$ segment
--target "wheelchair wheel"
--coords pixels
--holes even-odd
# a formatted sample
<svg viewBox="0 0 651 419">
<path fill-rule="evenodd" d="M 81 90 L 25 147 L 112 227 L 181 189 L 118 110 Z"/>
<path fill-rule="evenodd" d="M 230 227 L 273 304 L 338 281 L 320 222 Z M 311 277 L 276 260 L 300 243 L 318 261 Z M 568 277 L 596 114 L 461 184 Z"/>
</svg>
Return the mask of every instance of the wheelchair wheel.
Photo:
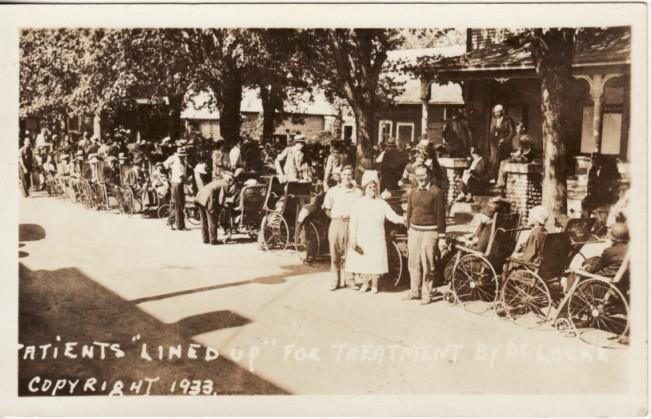
<svg viewBox="0 0 651 419">
<path fill-rule="evenodd" d="M 122 199 L 122 206 L 121 211 L 126 214 L 135 214 L 135 198 L 132 189 L 129 187 L 125 187 L 121 189 Z"/>
<path fill-rule="evenodd" d="M 190 225 L 200 225 L 201 223 L 200 217 L 197 209 L 196 206 L 187 206 L 184 208 L 185 216 Z"/>
<path fill-rule="evenodd" d="M 218 223 L 224 231 L 224 239 L 226 243 L 231 240 L 234 230 L 232 215 L 230 208 L 224 208 L 219 213 L 219 218 Z"/>
<path fill-rule="evenodd" d="M 320 235 L 316 226 L 312 221 L 304 222 L 297 231 L 294 246 L 299 255 L 300 260 L 305 263 L 309 263 L 314 262 L 320 253 Z"/>
<path fill-rule="evenodd" d="M 387 243 L 388 271 L 384 277 L 392 282 L 394 287 L 398 286 L 403 276 L 404 262 L 403 258 L 398 245 L 395 241 L 392 240 Z"/>
<path fill-rule="evenodd" d="M 574 327 L 580 339 L 587 343 L 601 347 L 610 348 L 623 346 L 618 341 L 629 332 L 629 308 L 625 297 L 615 285 L 598 279 L 587 279 L 579 283 L 569 298 L 568 309 L 568 316 Z"/>
<path fill-rule="evenodd" d="M 83 204 L 88 208 L 92 208 L 94 205 L 92 188 L 89 182 L 85 181 L 81 184 L 83 191 Z"/>
<path fill-rule="evenodd" d="M 165 204 L 163 205 L 162 205 L 158 208 L 157 213 L 158 218 L 162 218 L 166 219 L 169 217 L 170 211 L 170 206 L 169 204 Z"/>
<path fill-rule="evenodd" d="M 502 288 L 501 299 L 502 305 L 509 319 L 516 325 L 532 329 L 538 328 L 545 324 L 549 318 L 552 306 L 552 299 L 548 286 L 538 275 L 531 271 L 525 269 L 512 271 L 507 278 Z"/>
<path fill-rule="evenodd" d="M 494 308 L 498 295 L 498 276 L 489 261 L 481 256 L 470 254 L 465 254 L 458 259 L 454 265 L 451 275 L 451 289 L 456 299 L 457 303 L 462 305 L 465 310 L 478 314 L 483 314 Z"/>
<path fill-rule="evenodd" d="M 280 213 L 274 211 L 266 215 L 262 223 L 261 231 L 263 244 L 266 250 L 283 250 L 287 248 L 289 241 L 289 228 L 284 218 Z"/>
</svg>

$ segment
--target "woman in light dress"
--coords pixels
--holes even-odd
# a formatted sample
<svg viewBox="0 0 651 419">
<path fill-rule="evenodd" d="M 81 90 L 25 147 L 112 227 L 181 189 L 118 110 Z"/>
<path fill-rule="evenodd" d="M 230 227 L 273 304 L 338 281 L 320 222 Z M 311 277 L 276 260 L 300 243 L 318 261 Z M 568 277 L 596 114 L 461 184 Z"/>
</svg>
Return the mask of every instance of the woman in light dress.
<svg viewBox="0 0 651 419">
<path fill-rule="evenodd" d="M 356 274 L 362 283 L 361 292 L 366 292 L 371 282 L 373 294 L 378 292 L 378 280 L 380 276 L 388 272 L 388 262 L 384 223 L 387 219 L 392 222 L 398 224 L 404 223 L 404 218 L 394 212 L 387 202 L 380 197 L 378 176 L 376 171 L 365 171 L 362 178 L 363 197 L 355 201 L 351 210 L 349 230 L 349 242 L 345 265 L 345 271 Z"/>
</svg>

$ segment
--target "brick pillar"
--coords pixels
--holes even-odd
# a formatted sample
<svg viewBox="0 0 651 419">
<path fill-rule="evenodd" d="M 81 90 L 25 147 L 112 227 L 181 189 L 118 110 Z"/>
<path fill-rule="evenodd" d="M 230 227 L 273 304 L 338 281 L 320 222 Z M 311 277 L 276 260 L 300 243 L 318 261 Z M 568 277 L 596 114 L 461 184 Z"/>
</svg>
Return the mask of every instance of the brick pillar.
<svg viewBox="0 0 651 419">
<path fill-rule="evenodd" d="M 534 163 L 529 164 L 517 163 L 504 163 L 504 169 L 506 176 L 506 197 L 511 203 L 511 210 L 520 214 L 522 223 L 526 223 L 529 209 L 542 203 L 542 165 Z"/>
<path fill-rule="evenodd" d="M 447 179 L 447 204 L 451 206 L 458 192 L 458 181 L 463 174 L 464 170 L 468 168 L 470 164 L 466 158 L 438 158 L 439 163 L 446 173 Z"/>
</svg>

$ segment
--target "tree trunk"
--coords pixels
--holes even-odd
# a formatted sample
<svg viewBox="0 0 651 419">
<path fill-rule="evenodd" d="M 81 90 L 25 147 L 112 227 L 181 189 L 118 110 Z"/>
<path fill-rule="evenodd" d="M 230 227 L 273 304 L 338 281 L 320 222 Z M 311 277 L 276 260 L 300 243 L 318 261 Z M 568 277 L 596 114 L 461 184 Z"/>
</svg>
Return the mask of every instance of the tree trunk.
<svg viewBox="0 0 651 419">
<path fill-rule="evenodd" d="M 228 145 L 233 145 L 239 139 L 241 122 L 240 115 L 240 110 L 242 98 L 242 85 L 241 81 L 237 75 L 225 75 L 221 90 L 221 94 L 217 94 L 218 98 L 218 107 L 220 115 L 220 134 Z M 213 89 L 216 93 L 218 90 Z"/>
<path fill-rule="evenodd" d="M 178 95 L 169 95 L 168 98 L 169 102 L 168 115 L 169 121 L 168 130 L 168 134 L 171 139 L 175 140 L 180 138 L 182 133 L 181 126 L 181 115 L 183 103 L 183 97 Z"/>
<path fill-rule="evenodd" d="M 277 85 L 271 85 L 269 86 L 261 85 L 260 88 L 263 111 L 263 115 L 262 136 L 263 142 L 272 142 L 273 137 L 277 123 L 278 111 L 282 111 L 283 107 L 282 96 L 282 88 Z"/>
<path fill-rule="evenodd" d="M 571 100 L 567 94 L 572 86 L 572 61 L 574 41 L 574 29 L 535 29 L 532 44 L 532 56 L 536 65 L 537 74 L 541 79 L 542 99 L 541 106 L 543 121 L 544 179 L 543 177 L 542 200 L 543 205 L 554 217 L 567 212 L 567 150 L 569 121 L 565 121 L 570 113 Z"/>
<path fill-rule="evenodd" d="M 375 137 L 375 118 L 373 105 L 365 107 L 358 107 L 354 109 L 356 124 L 357 136 L 356 167 L 356 179 L 359 181 L 364 170 L 372 169 L 374 165 L 373 147 L 373 140 Z"/>
</svg>

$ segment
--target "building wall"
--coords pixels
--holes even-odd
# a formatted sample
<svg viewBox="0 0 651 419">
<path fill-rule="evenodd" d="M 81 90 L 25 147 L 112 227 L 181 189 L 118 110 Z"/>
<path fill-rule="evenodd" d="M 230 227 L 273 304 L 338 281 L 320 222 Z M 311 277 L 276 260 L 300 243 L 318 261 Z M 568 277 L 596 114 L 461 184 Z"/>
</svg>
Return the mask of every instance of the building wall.
<svg viewBox="0 0 651 419">
<path fill-rule="evenodd" d="M 420 104 L 399 104 L 394 106 L 388 107 L 378 112 L 376 119 L 376 134 L 375 143 L 381 138 L 380 128 L 383 121 L 390 121 L 390 135 L 395 138 L 404 137 L 398 133 L 399 126 L 413 124 L 413 143 L 417 142 L 421 136 L 422 116 L 422 109 Z M 445 120 L 451 116 L 451 111 L 462 105 L 438 105 L 430 104 L 428 107 L 428 137 L 435 144 L 442 142 L 442 132 Z M 399 132 L 404 135 L 404 129 Z"/>
</svg>

